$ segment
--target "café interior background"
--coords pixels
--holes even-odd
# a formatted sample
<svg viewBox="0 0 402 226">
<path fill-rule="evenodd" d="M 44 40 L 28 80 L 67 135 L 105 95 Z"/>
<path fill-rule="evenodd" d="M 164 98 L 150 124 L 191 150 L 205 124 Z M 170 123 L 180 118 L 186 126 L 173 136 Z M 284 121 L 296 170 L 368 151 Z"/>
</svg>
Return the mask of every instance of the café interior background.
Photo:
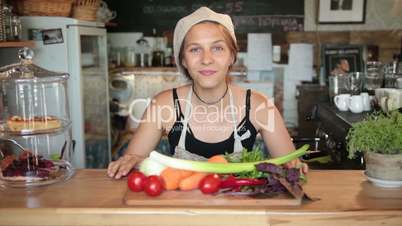
<svg viewBox="0 0 402 226">
<path fill-rule="evenodd" d="M 277 39 L 273 38 L 273 44 L 281 41 L 283 45 L 294 42 L 304 42 L 313 43 L 317 45 L 315 57 L 317 62 L 315 64 L 319 63 L 319 44 L 326 43 L 345 44 L 349 43 L 360 44 L 374 44 L 379 46 L 380 50 L 379 60 L 388 61 L 392 61 L 392 53 L 399 51 L 402 23 L 402 4 L 400 0 L 366 0 L 365 21 L 363 24 L 321 24 L 317 23 L 318 4 L 318 0 L 304 0 L 304 32 L 299 33 L 291 32 L 282 32 L 282 34 L 277 34 Z M 8 49 L 3 49 L 0 53 L 0 65 L 5 65 L 15 62 L 17 58 L 12 53 L 16 50 Z M 122 38 L 127 42 L 133 42 L 132 38 L 138 36 L 131 36 L 132 34 L 126 33 L 126 38 Z M 111 8 L 111 10 L 117 10 L 117 17 L 120 10 L 130 10 L 128 9 L 115 9 Z M 112 45 L 115 43 L 109 43 Z"/>
<path fill-rule="evenodd" d="M 304 0 L 303 25 L 302 30 L 289 32 L 264 30 L 263 33 L 269 33 L 273 49 L 280 50 L 280 59 L 275 59 L 271 69 L 258 71 L 257 76 L 251 77 L 251 72 L 247 70 L 249 54 L 247 52 L 247 44 L 248 34 L 241 33 L 237 34 L 240 47 L 240 51 L 237 64 L 238 68 L 232 73 L 242 86 L 255 89 L 273 97 L 276 105 L 284 117 L 287 126 L 293 134 L 301 133 L 305 137 L 315 137 L 315 128 L 305 122 L 306 112 L 311 111 L 305 107 L 318 99 L 328 99 L 328 91 L 321 88 L 329 85 L 320 80 L 323 65 L 321 53 L 322 46 L 332 44 L 336 46 L 355 45 L 363 47 L 371 51 L 372 59 L 387 64 L 392 63 L 394 54 L 399 54 L 401 50 L 402 26 L 402 0 L 366 0 L 365 17 L 364 23 L 358 24 L 321 24 L 317 22 L 319 0 Z M 111 151 L 115 156 L 121 154 L 122 148 L 129 137 L 126 124 L 114 116 L 120 117 L 122 112 L 127 113 L 128 109 L 128 103 L 137 98 L 145 98 L 150 97 L 163 89 L 176 86 L 186 82 L 183 77 L 178 75 L 174 67 L 154 68 L 149 57 L 148 67 L 143 67 L 135 60 L 130 63 L 127 57 L 131 51 L 138 51 L 138 40 L 144 37 L 152 50 L 157 44 L 166 56 L 172 55 L 172 42 L 173 24 L 170 30 L 164 31 L 156 30 L 154 34 L 152 27 L 146 32 L 139 30 L 119 31 L 118 17 L 124 12 L 130 12 L 130 8 L 126 6 L 126 1 L 116 1 L 106 0 L 110 11 L 116 11 L 117 17 L 106 24 L 107 34 L 107 48 L 109 60 L 109 68 L 108 79 L 110 84 L 120 81 L 128 82 L 128 86 L 131 97 L 115 106 L 112 99 L 117 98 L 124 98 L 128 90 L 121 91 L 113 89 L 113 85 L 109 86 L 109 100 L 101 100 L 115 109 L 111 113 L 111 135 L 110 139 L 113 147 Z M 294 66 L 289 60 L 289 53 L 292 45 L 296 46 L 301 43 L 307 45 L 300 48 L 312 49 L 312 59 L 308 66 L 311 73 L 307 77 L 299 77 L 285 72 Z M 0 66 L 18 62 L 17 52 L 19 48 L 1 48 L 0 53 Z M 319 95 L 303 97 L 298 89 L 305 81 L 317 84 Z M 87 164 L 87 167 L 103 167 L 111 159 L 106 159 L 101 163 Z M 140 114 L 144 109 L 133 109 L 134 113 Z M 160 149 L 167 149 L 166 142 L 162 142 Z M 136 125 L 130 124 L 128 130 L 135 128 Z M 99 156 L 90 156 L 90 159 L 99 159 Z M 234 3 L 243 1 L 229 1 Z M 363 57 L 367 57 L 367 50 Z M 133 19 L 138 16 L 133 15 Z"/>
</svg>

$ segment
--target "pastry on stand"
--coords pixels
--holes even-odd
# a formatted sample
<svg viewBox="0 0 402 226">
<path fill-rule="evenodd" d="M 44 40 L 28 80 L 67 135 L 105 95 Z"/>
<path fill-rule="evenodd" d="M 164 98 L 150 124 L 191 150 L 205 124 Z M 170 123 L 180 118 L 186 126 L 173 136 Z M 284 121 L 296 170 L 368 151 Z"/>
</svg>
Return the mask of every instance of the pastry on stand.
<svg viewBox="0 0 402 226">
<path fill-rule="evenodd" d="M 22 62 L 0 68 L 0 109 L 0 185 L 12 187 L 26 187 L 50 184 L 70 178 L 73 174 L 74 170 L 71 164 L 73 144 L 72 140 L 71 123 L 69 117 L 69 111 L 67 89 L 68 74 L 52 72 L 37 66 L 32 63 L 33 51 L 25 47 L 18 53 Z"/>
</svg>

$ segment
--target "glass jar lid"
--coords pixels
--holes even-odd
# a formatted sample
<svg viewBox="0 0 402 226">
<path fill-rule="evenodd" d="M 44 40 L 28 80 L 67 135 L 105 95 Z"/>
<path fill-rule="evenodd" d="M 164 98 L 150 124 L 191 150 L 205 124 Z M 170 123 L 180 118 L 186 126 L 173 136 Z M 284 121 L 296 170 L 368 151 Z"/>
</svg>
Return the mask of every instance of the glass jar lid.
<svg viewBox="0 0 402 226">
<path fill-rule="evenodd" d="M 32 60 L 34 56 L 34 53 L 32 49 L 25 47 L 17 52 L 20 60 L 22 60 L 18 63 L 6 66 L 0 68 L 0 80 L 7 80 L 17 82 L 29 82 L 33 81 L 38 82 L 55 82 L 65 80 L 70 76 L 66 73 L 62 73 L 50 71 L 40 67 L 32 63 Z"/>
</svg>

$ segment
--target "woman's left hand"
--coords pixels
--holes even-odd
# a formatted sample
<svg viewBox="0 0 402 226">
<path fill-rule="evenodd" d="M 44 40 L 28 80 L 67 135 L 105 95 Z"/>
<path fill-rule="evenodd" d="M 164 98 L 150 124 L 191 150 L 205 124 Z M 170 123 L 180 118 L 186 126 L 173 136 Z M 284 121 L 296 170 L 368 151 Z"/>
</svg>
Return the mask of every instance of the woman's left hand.
<svg viewBox="0 0 402 226">
<path fill-rule="evenodd" d="M 296 159 L 291 161 L 286 164 L 286 167 L 291 168 L 300 168 L 300 170 L 303 174 L 307 174 L 309 170 L 309 168 L 307 164 L 300 161 L 300 159 Z"/>
</svg>

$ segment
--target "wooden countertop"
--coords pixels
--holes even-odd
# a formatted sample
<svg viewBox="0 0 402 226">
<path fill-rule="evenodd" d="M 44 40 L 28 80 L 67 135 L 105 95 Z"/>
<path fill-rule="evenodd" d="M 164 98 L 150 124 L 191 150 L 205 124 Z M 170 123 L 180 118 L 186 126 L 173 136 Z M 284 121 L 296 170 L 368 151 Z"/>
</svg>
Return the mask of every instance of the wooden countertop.
<svg viewBox="0 0 402 226">
<path fill-rule="evenodd" d="M 362 171 L 311 171 L 308 176 L 308 183 L 304 188 L 309 195 L 315 198 L 320 198 L 319 201 L 305 203 L 297 207 L 261 208 L 204 208 L 140 207 L 126 206 L 122 201 L 127 188 L 125 180 L 114 180 L 107 177 L 104 170 L 78 170 L 73 178 L 65 182 L 49 186 L 34 188 L 29 190 L 4 188 L 0 188 L 0 225 L 142 225 L 220 225 L 224 226 L 231 225 L 325 225 L 402 225 L 402 189 L 383 189 L 375 187 L 370 183 L 366 181 Z"/>
</svg>

